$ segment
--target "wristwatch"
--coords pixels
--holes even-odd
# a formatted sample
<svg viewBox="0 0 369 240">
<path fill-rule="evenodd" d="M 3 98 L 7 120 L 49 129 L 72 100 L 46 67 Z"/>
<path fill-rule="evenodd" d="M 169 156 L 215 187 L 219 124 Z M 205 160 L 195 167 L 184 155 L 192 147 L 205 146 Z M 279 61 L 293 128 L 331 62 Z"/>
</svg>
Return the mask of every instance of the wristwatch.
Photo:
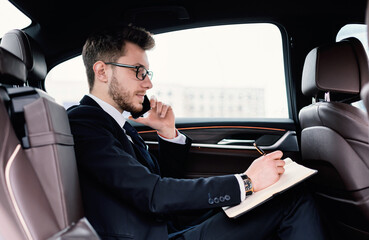
<svg viewBox="0 0 369 240">
<path fill-rule="evenodd" d="M 240 175 L 244 183 L 245 190 L 246 194 L 246 197 L 253 194 L 253 185 L 251 180 L 247 175 L 243 173 L 243 174 Z"/>
</svg>

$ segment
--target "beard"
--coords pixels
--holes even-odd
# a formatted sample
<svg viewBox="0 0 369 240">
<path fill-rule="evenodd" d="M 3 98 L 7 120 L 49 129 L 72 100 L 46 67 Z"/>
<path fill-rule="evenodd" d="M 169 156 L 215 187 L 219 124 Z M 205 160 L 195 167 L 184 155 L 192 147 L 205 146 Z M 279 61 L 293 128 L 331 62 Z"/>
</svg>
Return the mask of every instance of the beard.
<svg viewBox="0 0 369 240">
<path fill-rule="evenodd" d="M 122 110 L 127 111 L 133 113 L 137 113 L 141 111 L 142 109 L 142 105 L 138 105 L 140 106 L 138 107 L 135 106 L 130 99 L 132 99 L 132 98 L 131 94 L 120 85 L 116 77 L 113 74 L 112 78 L 111 83 L 110 82 L 108 93 L 113 100 Z"/>
</svg>

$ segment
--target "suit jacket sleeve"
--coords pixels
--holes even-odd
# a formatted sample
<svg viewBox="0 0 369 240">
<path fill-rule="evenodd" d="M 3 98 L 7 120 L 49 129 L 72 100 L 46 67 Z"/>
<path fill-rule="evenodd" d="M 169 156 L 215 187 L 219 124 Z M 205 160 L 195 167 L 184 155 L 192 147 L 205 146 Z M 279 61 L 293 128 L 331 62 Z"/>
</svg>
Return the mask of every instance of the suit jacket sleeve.
<svg viewBox="0 0 369 240">
<path fill-rule="evenodd" d="M 179 178 L 184 178 L 184 172 L 186 160 L 187 159 L 192 140 L 186 136 L 186 143 L 183 145 L 170 142 L 166 141 L 159 137 L 158 136 L 159 148 L 159 162 L 162 176 L 168 177 Z M 175 156 L 175 158 L 172 157 Z"/>
<path fill-rule="evenodd" d="M 167 213 L 184 210 L 220 207 L 238 204 L 240 201 L 240 192 L 239 185 L 235 177 L 231 175 L 194 179 L 178 179 L 163 177 L 152 173 L 136 159 L 125 151 L 125 147 L 120 139 L 121 130 L 118 124 L 107 114 L 101 109 L 94 107 L 77 107 L 68 112 L 72 132 L 74 136 L 76 156 L 80 177 L 85 178 L 84 182 L 101 185 L 103 189 L 109 193 L 114 195 L 118 200 L 130 203 L 142 211 L 146 212 L 161 213 Z M 180 153 L 172 155 L 173 161 L 182 154 Z M 168 154 L 165 158 L 169 158 Z"/>
</svg>

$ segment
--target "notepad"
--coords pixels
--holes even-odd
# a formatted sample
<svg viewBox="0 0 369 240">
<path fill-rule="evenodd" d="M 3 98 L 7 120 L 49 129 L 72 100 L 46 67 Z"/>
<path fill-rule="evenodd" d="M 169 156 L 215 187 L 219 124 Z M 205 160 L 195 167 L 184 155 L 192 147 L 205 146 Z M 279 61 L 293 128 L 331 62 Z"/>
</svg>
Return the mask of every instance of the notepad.
<svg viewBox="0 0 369 240">
<path fill-rule="evenodd" d="M 235 206 L 229 207 L 224 207 L 223 209 L 226 214 L 229 218 L 236 218 L 250 210 L 258 206 L 271 199 L 276 195 L 297 184 L 303 181 L 316 173 L 318 171 L 304 166 L 295 162 L 289 158 L 286 158 L 284 167 L 285 171 L 277 182 L 270 186 L 260 191 L 254 193 L 239 204 Z"/>
</svg>

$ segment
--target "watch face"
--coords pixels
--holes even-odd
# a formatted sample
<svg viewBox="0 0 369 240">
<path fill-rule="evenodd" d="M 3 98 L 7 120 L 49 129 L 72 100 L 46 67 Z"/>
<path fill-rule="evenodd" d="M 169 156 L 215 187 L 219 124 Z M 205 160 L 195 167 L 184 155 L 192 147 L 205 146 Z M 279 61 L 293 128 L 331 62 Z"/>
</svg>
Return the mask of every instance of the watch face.
<svg viewBox="0 0 369 240">
<path fill-rule="evenodd" d="M 252 188 L 252 184 L 248 179 L 247 181 L 246 179 L 245 184 L 246 189 L 251 190 Z"/>
<path fill-rule="evenodd" d="M 244 174 L 240 176 L 242 177 L 244 183 L 246 194 L 247 196 L 252 194 L 253 192 L 253 188 L 251 178 L 250 180 L 246 174 Z"/>
</svg>

